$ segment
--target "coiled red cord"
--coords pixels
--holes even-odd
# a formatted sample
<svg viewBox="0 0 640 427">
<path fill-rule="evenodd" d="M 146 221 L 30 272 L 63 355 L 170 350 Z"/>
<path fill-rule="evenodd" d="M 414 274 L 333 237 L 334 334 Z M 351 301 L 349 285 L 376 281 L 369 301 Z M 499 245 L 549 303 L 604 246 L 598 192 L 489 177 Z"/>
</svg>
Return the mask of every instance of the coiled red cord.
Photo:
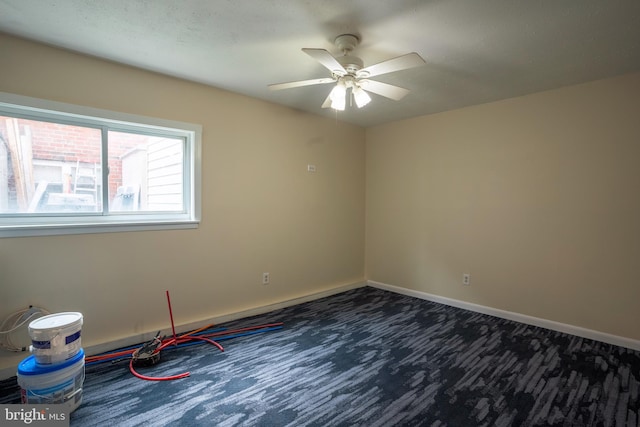
<svg viewBox="0 0 640 427">
<path fill-rule="evenodd" d="M 180 336 L 176 336 L 175 328 L 169 293 L 167 290 L 166 293 L 173 336 L 174 337 L 163 340 L 161 344 L 153 354 L 156 354 L 165 348 L 172 345 L 176 346 L 180 344 L 195 340 L 209 343 L 217 347 L 220 351 L 224 351 L 222 345 L 210 338 L 216 336 L 220 337 L 231 333 L 254 330 L 274 326 L 281 326 L 283 323 L 275 323 L 264 325 L 242 328 L 232 331 L 222 331 L 215 333 L 197 336 L 193 334 L 207 329 L 213 325 L 207 326 Z M 104 360 L 111 360 L 115 356 L 122 356 L 133 355 L 130 361 L 129 366 L 130 372 L 136 377 L 144 380 L 153 381 L 166 381 L 184 378 L 189 376 L 191 372 L 186 372 L 176 375 L 160 377 L 152 377 L 140 374 L 134 370 L 135 350 L 123 350 L 123 351 L 97 356 L 88 357 L 89 362 L 98 362 Z"/>
<path fill-rule="evenodd" d="M 165 348 L 172 345 L 176 345 L 195 340 L 204 341 L 216 346 L 220 351 L 224 351 L 224 348 L 217 342 L 208 338 L 200 336 L 195 336 L 188 334 L 186 334 L 176 338 L 165 339 L 154 353 L 158 353 Z M 134 370 L 134 363 L 135 357 L 130 360 L 129 368 L 131 373 L 138 378 L 150 381 L 166 381 L 184 378 L 189 376 L 191 372 L 183 372 L 185 373 L 170 376 L 160 377 L 152 377 L 140 374 Z"/>
<path fill-rule="evenodd" d="M 186 372 L 181 374 L 171 376 L 159 377 L 152 377 L 143 375 L 136 372 L 133 366 L 134 359 L 130 360 L 129 368 L 131 373 L 138 378 L 145 380 L 152 381 L 163 381 L 174 380 L 187 377 L 190 375 L 190 372 Z"/>
</svg>

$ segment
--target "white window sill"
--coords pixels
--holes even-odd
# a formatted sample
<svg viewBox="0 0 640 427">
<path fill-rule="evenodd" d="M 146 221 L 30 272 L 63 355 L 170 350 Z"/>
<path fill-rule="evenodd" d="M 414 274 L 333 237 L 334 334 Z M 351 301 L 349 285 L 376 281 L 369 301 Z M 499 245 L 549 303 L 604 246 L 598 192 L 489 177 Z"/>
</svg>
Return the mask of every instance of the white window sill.
<svg viewBox="0 0 640 427">
<path fill-rule="evenodd" d="M 0 227 L 0 238 L 43 236 L 77 234 L 86 234 L 120 232 L 151 231 L 163 230 L 192 229 L 198 228 L 200 222 L 196 220 L 186 220 L 182 221 L 163 221 L 151 222 L 147 221 L 143 222 L 86 224 L 67 224 L 45 225 L 28 225 L 4 226 Z"/>
</svg>

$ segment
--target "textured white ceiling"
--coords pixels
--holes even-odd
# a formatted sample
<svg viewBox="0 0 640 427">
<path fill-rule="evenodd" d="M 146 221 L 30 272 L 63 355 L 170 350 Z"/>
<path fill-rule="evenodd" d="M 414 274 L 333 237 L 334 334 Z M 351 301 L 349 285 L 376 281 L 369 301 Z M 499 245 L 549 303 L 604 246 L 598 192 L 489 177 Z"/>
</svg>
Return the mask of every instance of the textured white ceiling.
<svg viewBox="0 0 640 427">
<path fill-rule="evenodd" d="M 373 94 L 371 103 L 362 109 L 352 107 L 338 114 L 338 119 L 364 126 L 369 126 L 393 120 L 434 113 L 632 72 L 640 71 L 640 0 L 227 0 L 0 0 L 0 31 L 72 50 L 195 81 L 317 114 L 335 117 L 334 111 L 319 108 L 331 88 L 327 85 L 311 86 L 272 92 L 267 89 L 268 84 L 330 76 L 327 70 L 302 52 L 301 48 L 324 48 L 339 56 L 333 42 L 336 36 L 345 33 L 357 34 L 362 41 L 354 53 L 369 65 L 410 52 L 418 52 L 427 62 L 426 66 L 376 77 L 380 81 L 395 84 L 412 90 L 402 101 L 392 101 Z"/>
</svg>

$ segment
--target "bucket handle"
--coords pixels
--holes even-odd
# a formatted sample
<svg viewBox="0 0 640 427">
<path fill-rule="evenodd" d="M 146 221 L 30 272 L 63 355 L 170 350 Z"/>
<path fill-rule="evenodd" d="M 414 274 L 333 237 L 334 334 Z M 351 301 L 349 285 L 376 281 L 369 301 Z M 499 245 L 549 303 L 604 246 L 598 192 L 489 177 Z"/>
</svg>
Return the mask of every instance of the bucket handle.
<svg viewBox="0 0 640 427">
<path fill-rule="evenodd" d="M 72 398 L 77 394 L 82 392 L 82 388 L 79 388 L 76 390 L 71 394 L 67 396 L 65 394 L 63 401 L 63 403 L 68 401 Z M 28 391 L 28 393 L 32 396 L 37 397 L 41 399 L 47 400 L 51 399 L 50 395 L 47 395 L 43 396 L 33 392 L 34 391 Z"/>
</svg>

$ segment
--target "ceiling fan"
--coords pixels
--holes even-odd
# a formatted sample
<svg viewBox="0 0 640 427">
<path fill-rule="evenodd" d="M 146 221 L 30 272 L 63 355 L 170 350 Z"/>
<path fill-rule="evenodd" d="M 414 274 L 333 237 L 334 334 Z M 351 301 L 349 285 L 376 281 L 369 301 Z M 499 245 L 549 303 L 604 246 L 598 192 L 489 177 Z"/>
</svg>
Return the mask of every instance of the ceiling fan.
<svg viewBox="0 0 640 427">
<path fill-rule="evenodd" d="M 324 49 L 305 48 L 301 50 L 316 60 L 331 72 L 331 77 L 282 83 L 268 85 L 270 90 L 278 90 L 313 85 L 335 83 L 335 85 L 323 103 L 322 108 L 331 108 L 341 111 L 345 109 L 349 89 L 351 89 L 351 95 L 358 108 L 365 106 L 372 100 L 367 92 L 371 92 L 396 101 L 401 99 L 409 93 L 408 89 L 369 79 L 371 77 L 420 66 L 425 64 L 424 59 L 414 52 L 394 58 L 366 67 L 361 59 L 350 54 L 360 41 L 357 36 L 350 34 L 342 34 L 335 39 L 335 44 L 344 56 L 335 57 Z"/>
</svg>

